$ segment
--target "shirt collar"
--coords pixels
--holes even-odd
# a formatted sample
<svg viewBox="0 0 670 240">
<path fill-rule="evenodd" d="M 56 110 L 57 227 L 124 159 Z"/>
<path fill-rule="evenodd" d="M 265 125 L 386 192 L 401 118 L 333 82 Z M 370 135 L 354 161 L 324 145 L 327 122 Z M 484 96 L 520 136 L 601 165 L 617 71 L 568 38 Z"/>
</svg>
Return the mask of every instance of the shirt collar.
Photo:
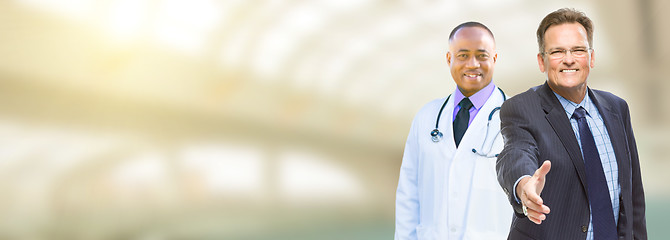
<svg viewBox="0 0 670 240">
<path fill-rule="evenodd" d="M 569 118 L 571 118 L 574 112 L 577 108 L 582 107 L 586 110 L 587 114 L 587 115 L 591 116 L 592 110 L 594 106 L 589 96 L 588 91 L 585 95 L 584 99 L 579 103 L 575 103 L 569 100 L 568 100 L 555 92 L 552 91 L 559 101 L 560 102 Z"/>
<path fill-rule="evenodd" d="M 473 103 L 473 107 L 477 109 L 477 110 L 481 109 L 486 102 L 488 98 L 492 95 L 492 93 L 495 89 L 495 83 L 494 85 L 492 80 L 488 85 L 469 97 L 470 101 Z M 457 87 L 454 93 L 454 102 L 456 106 L 465 97 Z"/>
</svg>

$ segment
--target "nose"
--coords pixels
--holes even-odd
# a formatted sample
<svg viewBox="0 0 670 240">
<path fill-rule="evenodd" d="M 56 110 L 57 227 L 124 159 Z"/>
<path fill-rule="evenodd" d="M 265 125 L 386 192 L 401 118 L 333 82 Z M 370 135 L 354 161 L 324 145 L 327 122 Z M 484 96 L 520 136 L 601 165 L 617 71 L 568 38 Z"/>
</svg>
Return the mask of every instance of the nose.
<svg viewBox="0 0 670 240">
<path fill-rule="evenodd" d="M 477 61 L 476 57 L 473 56 L 469 58 L 468 59 L 466 62 L 466 67 L 469 68 L 479 68 L 479 61 Z"/>
<path fill-rule="evenodd" d="M 567 65 L 572 65 L 575 61 L 575 60 L 574 56 L 573 56 L 571 51 L 567 51 L 565 57 L 563 59 L 563 63 L 565 63 Z"/>
</svg>

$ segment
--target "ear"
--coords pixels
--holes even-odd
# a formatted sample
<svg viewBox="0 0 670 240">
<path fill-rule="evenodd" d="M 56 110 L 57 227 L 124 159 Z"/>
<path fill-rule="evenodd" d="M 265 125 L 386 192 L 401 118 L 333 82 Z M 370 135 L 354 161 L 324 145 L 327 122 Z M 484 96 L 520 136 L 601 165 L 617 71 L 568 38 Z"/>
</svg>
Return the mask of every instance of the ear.
<svg viewBox="0 0 670 240">
<path fill-rule="evenodd" d="M 497 59 L 497 53 L 495 53 L 493 57 L 493 62 L 496 63 Z"/>
<path fill-rule="evenodd" d="M 451 58 L 452 56 L 450 52 L 447 52 L 446 55 L 446 59 L 449 66 L 451 66 Z"/>
<path fill-rule="evenodd" d="M 540 71 L 543 73 L 545 72 L 545 64 L 544 59 L 541 53 L 538 53 L 537 55 L 537 59 Z"/>
<path fill-rule="evenodd" d="M 590 55 L 590 63 L 589 63 L 591 68 L 594 68 L 595 64 L 594 66 L 595 59 L 594 54 L 595 50 L 593 49 L 592 48 Z"/>
</svg>

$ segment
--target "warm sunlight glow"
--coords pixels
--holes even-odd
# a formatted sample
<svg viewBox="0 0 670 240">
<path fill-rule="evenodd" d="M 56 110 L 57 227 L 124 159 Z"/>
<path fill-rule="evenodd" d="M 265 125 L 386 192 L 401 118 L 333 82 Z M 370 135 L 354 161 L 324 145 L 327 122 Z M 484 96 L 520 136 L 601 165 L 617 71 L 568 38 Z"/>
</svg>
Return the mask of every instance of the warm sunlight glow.
<svg viewBox="0 0 670 240">
<path fill-rule="evenodd" d="M 339 166 L 336 162 L 324 159 L 323 157 L 303 152 L 296 151 L 292 152 L 287 152 L 280 157 L 279 176 L 280 189 L 285 197 L 294 203 L 309 202 L 343 202 L 357 201 L 364 197 L 361 182 L 348 170 Z"/>
<path fill-rule="evenodd" d="M 156 13 L 156 20 L 153 29 L 156 38 L 159 43 L 166 45 L 190 54 L 197 54 L 202 53 L 204 45 L 208 44 L 207 39 L 218 24 L 222 13 L 217 1 L 209 0 L 181 1 L 179 0 L 164 0 Z"/>
<path fill-rule="evenodd" d="M 147 25 L 149 14 L 150 1 L 144 0 L 119 0 L 112 5 L 109 11 L 108 22 L 107 22 L 109 30 L 117 41 L 125 42 L 136 39 L 141 33 Z"/>
<path fill-rule="evenodd" d="M 197 184 L 202 184 L 204 189 L 208 192 L 217 195 L 232 196 L 236 196 L 240 194 L 251 195 L 259 195 L 263 186 L 265 161 L 264 163 L 261 152 L 257 149 L 243 146 L 223 144 L 212 144 L 208 143 L 188 146 L 182 151 L 181 158 L 182 170 L 186 172 L 188 177 Z"/>
</svg>

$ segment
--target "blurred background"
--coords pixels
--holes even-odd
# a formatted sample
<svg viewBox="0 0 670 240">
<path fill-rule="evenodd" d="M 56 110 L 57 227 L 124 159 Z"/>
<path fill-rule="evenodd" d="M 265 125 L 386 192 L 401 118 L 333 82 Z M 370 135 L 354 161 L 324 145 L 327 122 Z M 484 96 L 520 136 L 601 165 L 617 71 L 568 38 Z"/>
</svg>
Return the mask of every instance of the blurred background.
<svg viewBox="0 0 670 240">
<path fill-rule="evenodd" d="M 589 79 L 590 87 L 611 91 L 629 102 L 638 145 L 647 200 L 648 231 L 652 240 L 670 237 L 664 218 L 670 214 L 670 190 L 667 171 L 670 128 L 670 82 L 664 74 L 670 65 L 669 1 L 657 0 L 533 1 L 529 0 L 413 1 L 329 0 L 300 1 L 130 0 L 0 0 L 0 197 L 0 239 L 393 239 L 395 190 L 406 136 L 413 116 L 425 102 L 451 94 L 455 87 L 444 57 L 451 29 L 464 21 L 479 21 L 489 26 L 497 39 L 498 60 L 493 81 L 512 96 L 545 81 L 536 63 L 537 44 L 534 33 L 543 16 L 561 7 L 574 7 L 587 13 L 595 23 L 594 45 L 597 63 Z"/>
</svg>

